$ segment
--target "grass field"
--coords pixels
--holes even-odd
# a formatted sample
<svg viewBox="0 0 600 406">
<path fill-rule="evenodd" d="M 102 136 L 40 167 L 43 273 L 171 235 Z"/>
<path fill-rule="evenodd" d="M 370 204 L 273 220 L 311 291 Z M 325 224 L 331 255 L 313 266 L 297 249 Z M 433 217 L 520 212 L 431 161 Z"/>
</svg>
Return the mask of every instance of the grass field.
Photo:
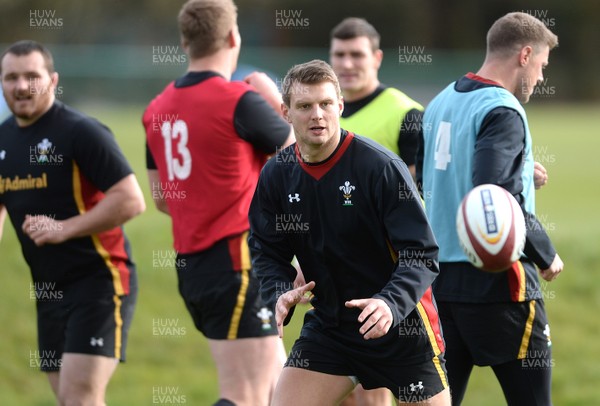
<svg viewBox="0 0 600 406">
<path fill-rule="evenodd" d="M 594 207 L 599 191 L 600 160 L 596 151 L 600 150 L 598 105 L 565 105 L 537 106 L 535 101 L 527 107 L 535 146 L 535 158 L 546 166 L 550 174 L 550 183 L 537 194 L 538 217 L 547 228 L 565 264 L 565 271 L 557 281 L 543 286 L 552 333 L 554 370 L 553 391 L 555 405 L 600 405 L 600 324 L 597 313 L 600 308 L 600 226 Z M 144 166 L 144 137 L 140 121 L 142 108 L 105 108 L 89 106 L 82 109 L 108 125 L 113 131 L 135 170 L 145 193 L 148 211 L 125 226 L 138 267 L 140 290 L 138 305 L 129 340 L 127 363 L 119 367 L 109 387 L 107 399 L 109 405 L 135 406 L 161 403 L 155 395 L 170 393 L 173 404 L 210 405 L 217 397 L 215 370 L 209 355 L 206 341 L 195 329 L 178 295 L 174 268 L 162 265 L 172 252 L 170 222 L 152 206 Z M 37 350 L 34 300 L 30 299 L 30 277 L 11 226 L 6 224 L 0 250 L 0 330 L 0 405 L 55 405 L 54 400 L 44 375 L 31 365 L 33 352 Z M 506 404 L 491 370 L 478 368 L 474 371 L 464 405 L 482 406 Z M 301 318 L 298 312 L 284 335 L 287 349 L 297 335 Z M 171 325 L 171 335 L 157 334 L 156 325 Z"/>
</svg>

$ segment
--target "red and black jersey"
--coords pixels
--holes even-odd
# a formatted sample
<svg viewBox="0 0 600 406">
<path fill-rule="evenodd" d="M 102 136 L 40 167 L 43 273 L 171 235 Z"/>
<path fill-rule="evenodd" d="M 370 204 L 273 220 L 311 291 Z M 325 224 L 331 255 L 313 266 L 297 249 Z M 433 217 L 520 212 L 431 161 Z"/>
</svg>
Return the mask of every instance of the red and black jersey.
<svg viewBox="0 0 600 406">
<path fill-rule="evenodd" d="M 192 72 L 170 84 L 150 103 L 143 116 L 143 123 L 147 136 L 147 169 L 158 169 L 161 185 L 151 185 L 153 196 L 165 200 L 172 218 L 175 249 L 180 253 L 187 254 L 205 250 L 223 238 L 240 234 L 249 229 L 247 214 L 260 171 L 266 161 L 267 154 L 274 153 L 285 141 L 290 131 L 289 125 L 245 82 L 230 82 L 214 72 Z"/>
<path fill-rule="evenodd" d="M 386 340 L 397 341 L 396 327 L 410 314 L 416 311 L 431 329 L 432 345 L 443 351 L 443 345 L 430 285 L 439 272 L 437 261 L 438 248 L 424 212 L 418 193 L 406 166 L 398 156 L 366 138 L 342 131 L 342 139 L 335 152 L 323 162 L 312 164 L 303 162 L 294 145 L 285 149 L 269 161 L 262 172 L 250 209 L 251 234 L 249 244 L 253 259 L 253 269 L 260 280 L 262 297 L 272 309 L 279 296 L 293 287 L 296 271 L 290 262 L 296 256 L 307 281 L 315 281 L 311 303 L 314 307 L 314 314 L 324 329 L 330 329 L 339 340 L 351 340 L 362 345 L 378 345 L 381 341 L 365 341 L 358 332 L 358 310 L 344 307 L 347 300 L 375 297 L 384 300 L 393 312 L 394 324 Z"/>
<path fill-rule="evenodd" d="M 102 199 L 105 191 L 131 173 L 131 169 L 108 128 L 97 121 L 57 101 L 49 110 L 31 126 L 19 127 L 13 116 L 0 125 L 0 203 L 6 207 L 20 242 L 25 259 L 30 267 L 34 281 L 66 284 L 77 281 L 90 281 L 89 288 L 100 293 L 111 291 L 120 295 L 129 293 L 129 285 L 131 274 L 134 270 L 127 239 L 121 227 L 84 237 L 72 239 L 60 244 L 47 244 L 38 248 L 21 229 L 26 215 L 44 215 L 61 221 L 88 211 Z"/>
</svg>

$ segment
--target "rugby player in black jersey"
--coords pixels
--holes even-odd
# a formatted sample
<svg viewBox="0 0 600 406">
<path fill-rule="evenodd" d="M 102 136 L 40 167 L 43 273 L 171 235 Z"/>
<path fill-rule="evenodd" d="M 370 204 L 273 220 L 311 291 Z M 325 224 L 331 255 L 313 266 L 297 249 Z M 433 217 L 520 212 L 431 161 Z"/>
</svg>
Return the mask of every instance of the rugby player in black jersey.
<svg viewBox="0 0 600 406">
<path fill-rule="evenodd" d="M 261 283 L 261 294 L 274 312 L 280 336 L 296 305 L 308 291 L 313 292 L 312 309 L 307 312 L 299 339 L 295 343 L 274 393 L 273 405 L 337 405 L 359 382 L 367 389 L 387 387 L 399 401 L 413 404 L 450 405 L 443 355 L 444 343 L 430 284 L 438 273 L 437 256 L 438 248 L 426 218 L 418 193 L 406 166 L 397 155 L 368 139 L 340 129 L 339 119 L 343 106 L 339 84 L 331 67 L 323 61 L 313 61 L 291 68 L 283 82 L 284 117 L 293 125 L 297 143 L 286 148 L 268 162 L 262 172 L 250 209 L 251 234 L 249 241 L 255 271 Z M 296 255 L 308 283 L 294 289 L 296 271 L 289 261 Z"/>
<path fill-rule="evenodd" d="M 7 213 L 14 227 L 26 261 L 31 271 L 36 300 L 40 370 L 46 372 L 55 395 L 61 405 L 74 404 L 103 405 L 107 385 L 119 361 L 124 361 L 128 330 L 134 310 L 137 288 L 135 269 L 121 225 L 145 209 L 143 197 L 135 176 L 109 130 L 99 122 L 54 99 L 59 76 L 54 70 L 52 56 L 46 47 L 33 41 L 20 41 L 11 45 L 2 55 L 0 71 L 3 93 L 13 115 L 0 125 L 0 230 Z"/>
</svg>

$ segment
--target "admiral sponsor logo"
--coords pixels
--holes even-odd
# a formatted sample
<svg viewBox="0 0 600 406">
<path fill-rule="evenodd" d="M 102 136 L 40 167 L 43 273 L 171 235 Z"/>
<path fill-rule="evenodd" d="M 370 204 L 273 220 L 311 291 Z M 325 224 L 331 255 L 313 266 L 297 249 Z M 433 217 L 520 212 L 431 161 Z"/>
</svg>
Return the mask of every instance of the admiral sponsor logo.
<svg viewBox="0 0 600 406">
<path fill-rule="evenodd" d="M 29 174 L 24 179 L 17 175 L 12 178 L 7 178 L 0 176 L 0 194 L 10 191 L 17 191 L 39 189 L 44 189 L 48 187 L 47 175 L 44 171 L 39 177 L 35 177 Z"/>
</svg>

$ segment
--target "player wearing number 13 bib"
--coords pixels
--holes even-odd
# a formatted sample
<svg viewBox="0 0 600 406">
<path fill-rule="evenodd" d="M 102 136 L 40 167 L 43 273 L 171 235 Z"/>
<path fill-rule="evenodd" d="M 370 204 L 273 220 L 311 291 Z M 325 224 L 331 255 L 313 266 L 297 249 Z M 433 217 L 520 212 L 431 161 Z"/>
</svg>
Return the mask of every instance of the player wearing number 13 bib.
<svg viewBox="0 0 600 406">
<path fill-rule="evenodd" d="M 227 271 L 249 273 L 250 260 L 246 244 L 246 233 L 249 227 L 247 214 L 260 172 L 268 156 L 284 144 L 291 128 L 251 86 L 243 82 L 230 82 L 214 71 L 188 72 L 188 73 L 167 86 L 165 90 L 150 103 L 143 117 L 147 135 L 147 170 L 158 170 L 160 181 L 151 185 L 153 198 L 163 200 L 171 217 L 180 283 L 180 290 L 184 296 L 193 294 L 184 281 L 201 273 Z M 256 331 L 232 331 L 232 315 L 218 320 L 223 323 L 215 325 L 204 320 L 199 308 L 193 310 L 186 300 L 198 329 L 210 338 L 220 339 L 262 334 L 266 331 L 259 322 Z M 276 334 L 275 328 L 267 330 L 269 334 Z M 235 291 L 233 299 L 239 294 Z"/>
<path fill-rule="evenodd" d="M 236 6 L 229 0 L 210 1 L 189 0 L 179 12 L 179 24 L 184 48 L 189 58 L 188 72 L 167 86 L 148 106 L 142 118 L 147 136 L 147 166 L 153 199 L 159 210 L 171 215 L 179 290 L 197 329 L 206 336 L 217 368 L 221 400 L 215 405 L 248 404 L 267 404 L 285 359 L 283 346 L 277 335 L 274 318 L 258 294 L 258 282 L 252 272 L 247 237 L 249 227 L 248 212 L 260 172 L 269 155 L 291 142 L 291 127 L 272 107 L 280 108 L 281 98 L 275 84 L 263 74 L 253 73 L 245 79 L 248 83 L 230 81 L 240 50 L 240 36 L 236 21 Z"/>
</svg>

